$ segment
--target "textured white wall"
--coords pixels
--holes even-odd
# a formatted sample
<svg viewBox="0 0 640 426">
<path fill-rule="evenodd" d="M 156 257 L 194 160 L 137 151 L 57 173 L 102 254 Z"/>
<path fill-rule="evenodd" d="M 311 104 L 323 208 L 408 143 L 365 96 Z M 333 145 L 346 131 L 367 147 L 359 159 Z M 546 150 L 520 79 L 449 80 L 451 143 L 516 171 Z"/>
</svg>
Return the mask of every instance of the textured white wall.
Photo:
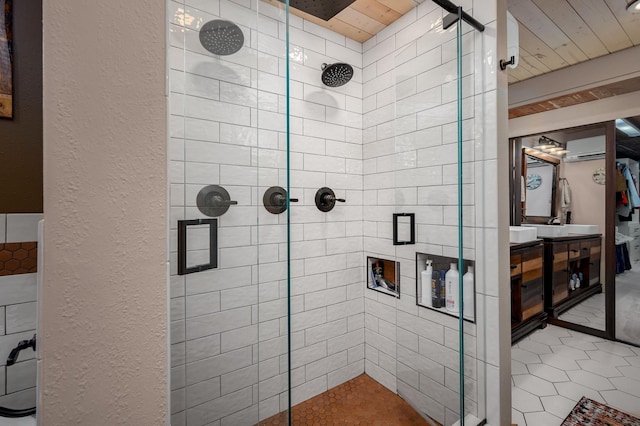
<svg viewBox="0 0 640 426">
<path fill-rule="evenodd" d="M 166 177 L 165 4 L 149 0 L 100 3 L 61 0 L 44 2 L 44 166 L 45 254 L 39 341 L 42 372 L 40 418 L 44 425 L 82 424 L 89 425 L 163 425 L 167 416 L 167 308 Z"/>
</svg>

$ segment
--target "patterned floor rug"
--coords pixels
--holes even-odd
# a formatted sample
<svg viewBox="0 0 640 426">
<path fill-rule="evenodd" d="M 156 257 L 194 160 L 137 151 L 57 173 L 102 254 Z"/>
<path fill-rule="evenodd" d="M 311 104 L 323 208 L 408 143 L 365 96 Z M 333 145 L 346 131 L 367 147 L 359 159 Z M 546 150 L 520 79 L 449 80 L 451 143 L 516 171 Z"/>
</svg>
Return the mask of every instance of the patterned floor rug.
<svg viewBox="0 0 640 426">
<path fill-rule="evenodd" d="M 586 397 L 582 397 L 572 410 L 570 414 L 566 417 L 561 426 L 640 426 L 640 418 L 638 418 L 593 400 Z"/>
</svg>

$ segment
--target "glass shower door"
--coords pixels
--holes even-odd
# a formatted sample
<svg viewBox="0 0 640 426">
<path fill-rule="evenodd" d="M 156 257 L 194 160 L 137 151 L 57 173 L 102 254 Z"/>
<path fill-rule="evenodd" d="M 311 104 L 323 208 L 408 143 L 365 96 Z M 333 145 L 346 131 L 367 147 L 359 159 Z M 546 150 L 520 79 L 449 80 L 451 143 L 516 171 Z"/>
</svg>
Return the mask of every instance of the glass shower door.
<svg viewBox="0 0 640 426">
<path fill-rule="evenodd" d="M 230 1 L 179 0 L 169 2 L 170 133 L 171 247 L 171 425 L 253 425 L 288 408 L 288 365 L 283 361 L 287 354 L 287 262 L 281 246 L 286 243 L 286 219 L 267 210 L 265 205 L 278 209 L 283 205 L 277 188 L 286 184 L 286 151 L 282 149 L 286 127 L 281 107 L 285 92 L 285 78 L 281 75 L 285 52 L 285 43 L 281 31 L 285 16 L 283 10 L 259 3 L 247 4 Z"/>
<path fill-rule="evenodd" d="M 478 355 L 478 333 L 484 325 L 476 313 L 476 267 L 483 272 L 475 240 L 482 235 L 484 224 L 475 218 L 483 202 L 475 196 L 482 191 L 483 162 L 476 156 L 478 151 L 476 125 L 480 120 L 482 93 L 475 85 L 483 80 L 474 74 L 482 71 L 474 66 L 481 53 L 476 51 L 484 34 L 461 20 L 450 25 L 452 16 L 435 2 L 418 5 L 419 26 L 396 37 L 394 80 L 394 137 L 387 161 L 393 168 L 386 180 L 393 196 L 394 230 L 404 222 L 413 222 L 415 245 L 394 235 L 395 252 L 391 253 L 401 264 L 401 293 L 396 301 L 396 356 L 395 371 L 397 392 L 423 416 L 445 425 L 459 424 L 476 425 L 484 418 L 482 355 Z M 373 187 L 383 183 L 376 176 L 372 176 Z M 389 189 L 378 189 L 378 198 Z"/>
</svg>

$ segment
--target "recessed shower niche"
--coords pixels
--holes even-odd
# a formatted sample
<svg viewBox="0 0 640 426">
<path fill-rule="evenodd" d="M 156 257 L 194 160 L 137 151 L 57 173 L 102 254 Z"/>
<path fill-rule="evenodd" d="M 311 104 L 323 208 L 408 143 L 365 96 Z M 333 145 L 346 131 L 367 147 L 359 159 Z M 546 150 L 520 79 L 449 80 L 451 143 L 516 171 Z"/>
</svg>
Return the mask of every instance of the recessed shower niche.
<svg viewBox="0 0 640 426">
<path fill-rule="evenodd" d="M 392 260 L 367 256 L 367 288 L 373 290 L 399 298 L 400 298 L 400 263 Z"/>
<path fill-rule="evenodd" d="M 463 297 L 464 319 L 475 323 L 475 283 L 474 270 L 475 262 L 464 258 L 462 273 L 458 269 L 458 258 L 416 252 L 416 305 L 437 311 L 459 318 L 459 286 L 461 281 L 463 286 Z M 462 280 L 459 279 L 462 274 Z"/>
</svg>

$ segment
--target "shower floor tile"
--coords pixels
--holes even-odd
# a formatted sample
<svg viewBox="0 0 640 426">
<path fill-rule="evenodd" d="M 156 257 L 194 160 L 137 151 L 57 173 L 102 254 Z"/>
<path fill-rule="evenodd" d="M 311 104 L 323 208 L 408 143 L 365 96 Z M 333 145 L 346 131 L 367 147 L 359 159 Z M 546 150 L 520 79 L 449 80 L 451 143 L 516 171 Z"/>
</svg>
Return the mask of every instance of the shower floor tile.
<svg viewBox="0 0 640 426">
<path fill-rule="evenodd" d="M 353 379 L 297 405 L 292 408 L 292 425 L 381 425 L 388 426 L 425 425 L 431 425 L 422 417 L 404 400 L 365 374 Z M 261 422 L 260 426 L 278 426 L 287 424 L 287 413 L 280 413 Z"/>
</svg>

